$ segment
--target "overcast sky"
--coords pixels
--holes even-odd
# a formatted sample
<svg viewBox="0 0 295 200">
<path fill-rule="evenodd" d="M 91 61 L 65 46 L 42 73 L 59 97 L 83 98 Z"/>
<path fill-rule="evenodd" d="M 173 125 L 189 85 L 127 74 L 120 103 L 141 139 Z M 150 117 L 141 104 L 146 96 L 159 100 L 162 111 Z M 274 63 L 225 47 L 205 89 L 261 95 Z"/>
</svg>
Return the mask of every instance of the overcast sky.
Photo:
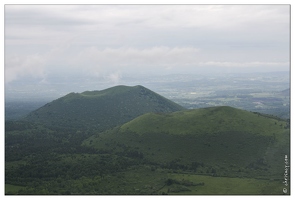
<svg viewBox="0 0 295 200">
<path fill-rule="evenodd" d="M 93 77 L 102 78 L 110 81 L 117 82 L 123 77 L 139 74 L 173 74 L 177 73 L 186 74 L 208 72 L 249 72 L 288 71 L 290 67 L 290 7 L 286 5 L 5 5 L 5 86 L 33 78 L 38 83 L 50 84 L 54 78 L 64 79 Z"/>
</svg>

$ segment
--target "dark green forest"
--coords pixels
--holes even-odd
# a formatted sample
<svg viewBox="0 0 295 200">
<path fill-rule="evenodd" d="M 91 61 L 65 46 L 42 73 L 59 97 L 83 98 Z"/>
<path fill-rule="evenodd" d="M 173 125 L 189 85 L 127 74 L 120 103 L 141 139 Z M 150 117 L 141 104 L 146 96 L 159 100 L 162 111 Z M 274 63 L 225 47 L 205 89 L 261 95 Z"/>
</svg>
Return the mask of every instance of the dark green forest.
<svg viewBox="0 0 295 200">
<path fill-rule="evenodd" d="M 290 128 L 289 120 L 285 120 L 272 116 L 259 113 L 254 113 L 229 107 L 216 107 L 203 109 L 187 110 L 141 87 L 128 88 L 124 87 L 116 87 L 103 92 L 87 92 L 79 94 L 71 94 L 42 107 L 21 120 L 5 122 L 5 194 L 37 195 L 46 194 L 54 195 L 109 194 L 191 194 L 282 194 L 285 165 L 285 155 L 290 156 Z M 137 111 L 137 115 L 119 122 L 107 124 L 102 127 L 96 127 L 101 123 L 99 119 L 109 117 L 111 122 L 116 119 L 116 111 L 121 109 L 125 110 L 125 116 L 132 115 L 127 110 L 136 110 L 148 104 L 151 111 Z M 101 98 L 121 102 L 116 109 L 110 107 L 109 112 L 98 112 L 103 102 Z M 139 104 L 130 103 L 127 97 L 131 90 Z M 87 114 L 80 114 L 81 107 L 87 109 L 88 117 L 86 121 L 81 120 Z M 72 106 L 56 114 L 47 114 L 57 112 L 63 106 Z M 84 95 L 88 98 L 95 98 L 99 102 L 85 100 Z M 109 98 L 114 95 L 117 97 L 123 94 L 124 98 Z M 95 120 L 89 122 L 90 117 Z M 100 109 L 106 110 L 108 106 Z M 59 116 L 64 113 L 64 118 Z"/>
</svg>

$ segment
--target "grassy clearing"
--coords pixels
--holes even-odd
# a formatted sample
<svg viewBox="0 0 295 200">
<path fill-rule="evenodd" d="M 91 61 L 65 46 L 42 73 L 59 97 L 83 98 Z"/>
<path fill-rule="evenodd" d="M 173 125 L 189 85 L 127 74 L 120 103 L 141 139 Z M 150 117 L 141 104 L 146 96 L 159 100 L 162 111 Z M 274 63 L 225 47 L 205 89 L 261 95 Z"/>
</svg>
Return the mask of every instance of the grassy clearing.
<svg viewBox="0 0 295 200">
<path fill-rule="evenodd" d="M 16 194 L 21 190 L 26 188 L 22 186 L 13 185 L 9 184 L 5 184 L 5 194 Z"/>
<path fill-rule="evenodd" d="M 139 117 L 121 126 L 120 131 L 123 132 L 135 132 L 139 134 L 155 132 L 166 132 L 172 134 L 194 134 L 213 133 L 233 131 L 240 131 L 256 134 L 272 136 L 275 133 L 283 131 L 286 125 L 286 121 L 281 121 L 277 119 L 272 119 L 268 117 L 242 110 L 224 106 L 216 107 L 192 110 L 188 110 L 165 114 L 161 114 L 149 113 Z"/>
<path fill-rule="evenodd" d="M 130 195 L 155 194 L 182 195 L 263 195 L 271 195 L 275 194 L 282 195 L 284 186 L 281 181 L 260 180 L 251 178 L 239 178 L 217 177 L 207 176 L 192 174 L 172 173 L 168 170 L 146 165 L 142 165 L 140 166 L 135 166 L 123 171 L 106 175 L 105 176 L 81 177 L 77 179 L 67 180 L 62 180 L 59 178 L 56 180 L 42 182 L 34 187 L 24 187 L 6 184 L 5 190 L 6 194 L 16 194 L 21 190 L 25 192 L 22 194 L 71 194 L 75 195 L 80 194 L 84 194 L 97 195 L 95 194 L 112 195 L 117 194 L 122 195 L 126 194 Z"/>
<path fill-rule="evenodd" d="M 169 179 L 175 180 L 181 183 L 182 182 L 194 183 L 195 185 L 190 186 L 178 184 L 167 185 L 160 190 L 159 193 L 175 194 L 198 195 L 263 195 L 271 195 L 275 194 L 280 195 L 284 195 L 283 190 L 284 186 L 281 181 L 277 181 L 261 180 L 250 178 L 238 178 L 218 177 L 204 176 L 200 175 L 186 174 L 177 174 L 173 173 L 168 175 Z M 201 184 L 204 183 L 204 185 Z"/>
</svg>

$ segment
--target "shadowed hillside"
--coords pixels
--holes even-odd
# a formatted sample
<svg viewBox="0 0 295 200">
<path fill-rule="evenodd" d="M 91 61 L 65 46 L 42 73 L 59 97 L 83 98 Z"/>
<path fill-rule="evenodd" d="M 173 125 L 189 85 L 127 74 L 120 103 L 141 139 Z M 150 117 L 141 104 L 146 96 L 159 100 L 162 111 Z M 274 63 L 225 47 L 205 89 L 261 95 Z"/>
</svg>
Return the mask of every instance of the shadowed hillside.
<svg viewBox="0 0 295 200">
<path fill-rule="evenodd" d="M 97 131 L 105 130 L 129 121 L 143 114 L 150 112 L 157 112 L 164 113 L 177 111 L 185 109 L 179 105 L 161 96 L 142 86 L 136 86 L 132 87 L 124 86 L 118 86 L 99 91 L 88 91 L 81 93 L 71 93 L 67 95 L 49 103 L 33 112 L 24 119 L 32 122 L 36 122 L 48 125 L 49 126 L 82 129 L 94 129 Z"/>
</svg>

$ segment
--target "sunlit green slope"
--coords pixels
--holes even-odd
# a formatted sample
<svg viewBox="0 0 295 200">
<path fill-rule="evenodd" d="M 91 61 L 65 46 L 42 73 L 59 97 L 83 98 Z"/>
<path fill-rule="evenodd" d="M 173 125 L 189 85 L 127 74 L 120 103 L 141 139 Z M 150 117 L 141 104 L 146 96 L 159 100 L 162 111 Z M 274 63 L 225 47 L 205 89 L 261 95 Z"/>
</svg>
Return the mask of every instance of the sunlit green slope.
<svg viewBox="0 0 295 200">
<path fill-rule="evenodd" d="M 93 136 L 84 141 L 83 145 L 93 147 L 100 150 L 120 154 L 128 154 L 140 156 L 147 161 L 171 168 L 193 170 L 199 173 L 211 173 L 220 176 L 243 176 L 254 177 L 279 178 L 284 168 L 284 156 L 289 153 L 289 130 L 287 122 L 279 119 L 230 107 L 214 107 L 201 109 L 181 111 L 168 114 L 159 114 L 151 113 L 145 114 L 115 129 L 104 132 Z M 280 164 L 278 160 L 282 160 Z"/>
<path fill-rule="evenodd" d="M 120 132 L 124 132 L 128 131 L 138 133 L 138 134 L 163 132 L 173 134 L 193 134 L 193 135 L 206 133 L 210 134 L 224 132 L 244 132 L 262 135 L 272 136 L 282 130 L 286 127 L 286 122 L 281 120 L 267 117 L 260 114 L 225 106 L 213 107 L 193 110 L 189 110 L 165 114 L 149 113 L 143 115 L 121 126 Z"/>
</svg>

